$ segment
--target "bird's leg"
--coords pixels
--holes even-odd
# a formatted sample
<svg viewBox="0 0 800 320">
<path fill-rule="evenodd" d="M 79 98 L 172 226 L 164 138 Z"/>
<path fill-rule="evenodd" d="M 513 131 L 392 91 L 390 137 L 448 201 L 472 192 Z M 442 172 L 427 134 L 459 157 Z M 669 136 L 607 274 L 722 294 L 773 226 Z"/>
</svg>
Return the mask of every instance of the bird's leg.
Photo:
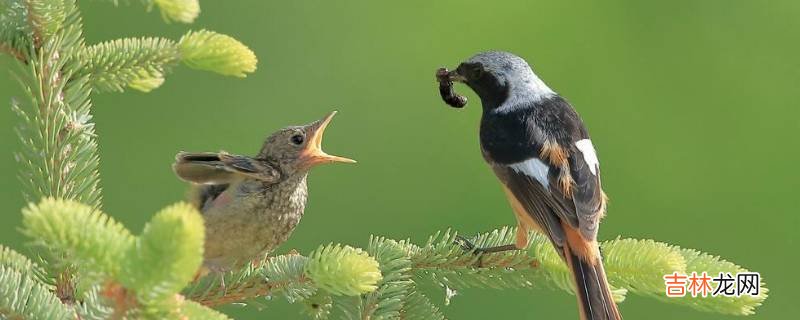
<svg viewBox="0 0 800 320">
<path fill-rule="evenodd" d="M 471 252 L 479 257 L 478 258 L 477 264 L 480 268 L 482 265 L 482 258 L 483 254 L 496 253 L 504 252 L 508 251 L 521 250 L 517 246 L 513 244 L 490 247 L 479 248 L 475 246 L 476 245 L 466 238 L 460 235 L 456 235 L 455 244 L 459 245 L 464 251 Z"/>
<path fill-rule="evenodd" d="M 223 297 L 227 294 L 227 290 L 224 277 L 225 277 L 226 270 L 224 268 L 220 268 L 220 267 L 215 266 L 213 267 L 208 267 L 209 271 L 214 273 L 219 276 L 220 286 L 220 287 L 222 291 L 222 295 Z M 213 281 L 210 281 L 208 287 L 210 287 L 206 290 L 212 290 L 214 285 L 215 285 Z"/>
<path fill-rule="evenodd" d="M 472 251 L 476 254 L 495 253 L 503 252 L 508 251 L 521 250 L 517 246 L 513 244 L 503 245 L 491 247 L 478 248 L 469 240 L 461 235 L 457 235 L 455 243 L 459 245 L 466 251 Z"/>
<path fill-rule="evenodd" d="M 225 275 L 224 271 L 219 273 L 220 279 L 220 285 L 222 290 L 222 294 L 223 298 L 227 293 L 227 290 L 224 277 Z"/>
</svg>

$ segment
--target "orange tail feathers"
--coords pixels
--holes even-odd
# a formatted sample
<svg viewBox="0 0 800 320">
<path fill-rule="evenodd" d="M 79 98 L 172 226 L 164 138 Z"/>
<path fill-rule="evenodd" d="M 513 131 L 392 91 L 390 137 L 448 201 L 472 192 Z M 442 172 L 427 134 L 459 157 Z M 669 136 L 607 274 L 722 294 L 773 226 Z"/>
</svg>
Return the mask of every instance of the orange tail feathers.
<svg viewBox="0 0 800 320">
<path fill-rule="evenodd" d="M 571 250 L 569 245 L 564 245 L 564 252 L 566 262 L 572 273 L 575 285 L 581 319 L 584 320 L 621 320 L 621 315 L 613 299 L 607 280 L 601 259 L 598 254 L 595 259 L 577 254 Z"/>
</svg>

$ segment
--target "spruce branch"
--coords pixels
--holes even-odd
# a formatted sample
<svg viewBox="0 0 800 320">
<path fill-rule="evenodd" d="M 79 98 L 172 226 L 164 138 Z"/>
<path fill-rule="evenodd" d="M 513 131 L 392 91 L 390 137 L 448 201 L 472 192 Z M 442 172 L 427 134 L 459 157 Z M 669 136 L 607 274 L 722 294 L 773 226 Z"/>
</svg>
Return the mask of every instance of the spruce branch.
<svg viewBox="0 0 800 320">
<path fill-rule="evenodd" d="M 244 302 L 261 297 L 283 296 L 290 302 L 306 300 L 321 291 L 326 294 L 355 296 L 374 290 L 381 277 L 377 262 L 363 251 L 351 247 L 332 244 L 321 246 L 307 258 L 295 253 L 271 257 L 245 266 L 239 270 L 223 274 L 225 285 L 224 290 L 221 285 L 220 275 L 212 273 L 204 277 L 184 290 L 184 295 L 188 298 L 204 305 L 211 306 L 236 302 Z"/>
<path fill-rule="evenodd" d="M 146 8 L 149 12 L 154 6 L 158 7 L 161 13 L 162 17 L 166 22 L 175 21 L 183 23 L 191 23 L 196 19 L 200 12 L 199 0 L 139 0 Z M 129 3 L 129 0 L 108 0 L 115 5 L 119 5 L 120 2 Z"/>
<path fill-rule="evenodd" d="M 180 39 L 178 44 L 182 61 L 188 66 L 196 69 L 210 71 L 226 75 L 241 77 L 245 77 L 247 73 L 252 73 L 256 70 L 257 59 L 254 53 L 246 46 L 237 40 L 229 36 L 205 30 L 201 30 L 196 32 L 191 32 L 185 35 Z"/>
<path fill-rule="evenodd" d="M 734 315 L 749 315 L 754 314 L 757 307 L 761 306 L 768 296 L 769 289 L 766 286 L 765 282 L 761 281 L 758 296 L 744 295 L 737 297 L 732 297 L 718 296 L 711 298 L 692 298 L 688 296 L 681 298 L 668 298 L 663 295 L 655 295 L 660 300 L 678 304 L 687 304 L 693 308 L 704 311 L 718 313 Z M 717 256 L 715 256 L 692 249 L 680 248 L 675 248 L 682 254 L 687 266 L 687 273 L 695 272 L 700 273 L 706 270 L 710 276 L 716 276 L 722 273 L 728 273 L 733 274 L 750 271 Z"/>
<path fill-rule="evenodd" d="M 192 23 L 200 13 L 200 9 L 198 0 L 152 0 L 152 3 L 159 7 L 163 19 L 168 22 L 172 21 L 176 21 L 184 23 Z M 151 2 L 147 0 L 144 2 Z"/>
<path fill-rule="evenodd" d="M 16 129 L 23 147 L 15 156 L 21 164 L 20 178 L 25 187 L 23 193 L 31 203 L 23 212 L 24 230 L 44 252 L 43 268 L 8 248 L 0 247 L 0 318 L 61 319 L 79 317 L 83 319 L 104 319 L 116 317 L 155 317 L 191 314 L 193 318 L 221 319 L 220 314 L 185 300 L 176 294 L 192 277 L 202 258 L 203 224 L 198 212 L 187 205 L 170 207 L 155 217 L 142 236 L 136 237 L 100 211 L 101 199 L 99 184 L 97 146 L 90 110 L 93 81 L 89 67 L 107 67 L 100 82 L 114 88 L 113 81 L 126 81 L 126 86 L 147 91 L 160 85 L 168 64 L 181 59 L 176 41 L 147 52 L 146 44 L 135 49 L 123 43 L 120 50 L 112 45 L 86 49 L 82 35 L 82 24 L 75 0 L 2 0 L 0 4 L 0 52 L 11 54 L 22 63 L 22 72 L 17 75 L 28 99 L 25 103 L 13 99 L 12 107 L 21 121 Z M 226 52 L 241 56 L 248 48 L 229 37 L 215 34 L 212 40 L 191 48 L 188 52 L 196 54 L 193 63 L 202 63 L 204 58 L 224 59 Z M 190 21 L 200 12 L 196 1 L 176 0 L 155 0 L 147 3 L 158 5 L 166 19 Z M 136 68 L 135 63 L 121 66 L 102 65 L 133 57 L 135 62 L 157 59 L 159 54 L 169 61 Z M 230 59 L 220 71 L 242 76 L 246 70 L 233 70 L 237 63 Z M 184 239 L 169 248 L 161 245 L 175 239 Z M 140 268 L 149 263 L 163 268 Z M 106 60 L 93 61 L 87 55 Z M 237 46 L 229 51 L 224 45 Z"/>
<path fill-rule="evenodd" d="M 663 275 L 678 271 L 687 270 L 686 260 L 678 248 L 667 244 L 650 240 L 622 239 L 618 238 L 615 240 L 603 242 L 601 248 L 604 258 L 604 263 L 608 266 L 606 271 L 610 279 L 618 286 L 626 288 L 634 293 L 646 295 L 656 293 L 660 293 L 655 296 L 663 296 L 664 288 Z"/>
<path fill-rule="evenodd" d="M 189 285 L 183 292 L 187 298 L 207 306 L 214 306 L 236 302 L 243 302 L 257 298 L 285 293 L 288 300 L 293 301 L 296 297 L 309 296 L 315 291 L 304 271 L 306 258 L 296 254 L 289 254 L 280 256 L 271 257 L 253 264 L 248 264 L 239 270 L 228 272 L 222 275 L 210 274 Z M 224 277 L 226 288 L 222 289 L 220 276 Z"/>
<path fill-rule="evenodd" d="M 202 218 L 195 208 L 185 203 L 180 203 L 164 209 L 155 215 L 145 227 L 143 232 L 128 249 L 121 261 L 121 270 L 117 280 L 127 289 L 135 292 L 137 301 L 145 308 L 153 308 L 157 310 L 170 310 L 175 308 L 177 301 L 173 297 L 192 280 L 202 261 L 204 235 L 205 231 Z"/>
<path fill-rule="evenodd" d="M 50 286 L 50 280 L 47 276 L 46 270 L 23 255 L 10 248 L 0 245 L 0 267 L 4 267 L 11 270 L 26 274 L 36 280 L 41 284 L 46 286 Z"/>
<path fill-rule="evenodd" d="M 111 318 L 115 311 L 109 300 L 101 295 L 101 286 L 97 285 L 84 292 L 80 298 L 80 302 L 75 308 L 80 320 L 106 320 Z"/>
<path fill-rule="evenodd" d="M 130 87 L 140 91 L 147 92 L 161 85 L 164 80 L 163 75 L 179 60 L 179 56 L 175 41 L 166 39 L 149 37 L 151 38 L 133 38 L 119 39 L 90 46 L 81 51 L 81 58 L 86 64 L 79 74 L 88 76 L 91 80 L 93 87 L 100 91 L 110 91 L 123 92 L 125 87 Z"/>
<path fill-rule="evenodd" d="M 740 315 L 751 314 L 766 299 L 768 290 L 763 283 L 758 296 L 726 297 L 722 296 L 699 298 L 666 298 L 663 276 L 673 272 L 686 273 L 706 271 L 715 275 L 719 272 L 737 273 L 747 270 L 715 256 L 650 240 L 618 239 L 600 243 L 610 284 L 615 288 L 612 292 L 618 302 L 622 302 L 626 291 L 652 297 L 704 311 Z M 407 246 L 407 250 L 418 274 L 449 287 L 456 288 L 478 287 L 497 288 L 525 287 L 539 285 L 573 292 L 567 268 L 545 237 L 537 233 L 531 233 L 529 247 L 523 251 L 465 256 L 449 246 L 455 238 L 453 233 L 447 231 L 431 238 L 424 247 Z M 514 228 L 504 227 L 475 237 L 472 242 L 479 247 L 513 243 Z"/>
<path fill-rule="evenodd" d="M 83 204 L 73 201 L 47 198 L 38 204 L 31 204 L 23 210 L 23 233 L 34 239 L 35 243 L 44 247 L 64 258 L 67 262 L 75 264 L 86 271 L 112 277 L 119 273 L 119 262 L 124 258 L 124 254 L 133 243 L 134 238 L 123 226 L 101 212 Z"/>
<path fill-rule="evenodd" d="M 51 291 L 49 286 L 42 284 L 31 275 L 8 267 L 0 264 L 0 318 L 7 319 L 74 319 L 74 311 L 66 305 Z"/>
<path fill-rule="evenodd" d="M 77 310 L 81 315 L 108 315 L 110 309 L 111 318 L 134 317 L 153 318 L 176 317 L 182 312 L 185 299 L 177 294 L 194 276 L 202 260 L 204 229 L 202 217 L 191 205 L 181 203 L 166 208 L 154 216 L 140 236 L 132 236 L 128 230 L 100 211 L 74 201 L 55 199 L 45 199 L 38 204 L 32 204 L 23 211 L 23 232 L 33 238 L 40 245 L 56 253 L 56 257 L 63 257 L 67 263 L 77 266 L 82 277 L 81 284 L 87 290 L 78 290 L 84 300 L 84 305 Z M 32 264 L 14 254 L 3 251 L 3 265 L 26 266 Z M 86 307 L 87 299 L 95 304 Z M 197 307 L 190 307 L 193 312 L 199 312 Z"/>
<path fill-rule="evenodd" d="M 186 300 L 188 301 L 184 301 L 179 312 L 183 319 L 200 320 L 229 320 L 230 318 L 223 314 L 214 310 L 201 305 L 196 302 Z"/>
<path fill-rule="evenodd" d="M 61 30 L 66 19 L 67 10 L 65 1 L 61 0 L 25 0 L 28 19 L 34 33 L 34 40 L 38 43 L 45 41 Z"/>
<path fill-rule="evenodd" d="M 435 306 L 414 287 L 422 281 L 432 281 L 452 292 L 474 288 L 506 289 L 540 287 L 556 289 L 574 293 L 570 272 L 545 236 L 531 232 L 529 246 L 524 250 L 486 254 L 476 254 L 456 245 L 457 234 L 448 230 L 432 235 L 424 245 L 416 245 L 407 240 L 399 241 L 373 236 L 366 251 L 378 261 L 383 276 L 375 291 L 358 296 L 336 296 L 338 289 L 322 289 L 310 275 L 316 272 L 302 273 L 309 259 L 293 254 L 269 258 L 259 266 L 246 266 L 242 271 L 227 273 L 225 280 L 230 291 L 224 295 L 215 276 L 208 276 L 185 291 L 188 297 L 205 305 L 214 305 L 245 301 L 264 296 L 274 296 L 295 285 L 303 288 L 302 293 L 288 296 L 290 302 L 303 301 L 307 312 L 313 319 L 403 319 L 444 318 Z M 609 280 L 616 302 L 623 302 L 627 292 L 651 297 L 709 312 L 743 315 L 750 314 L 766 299 L 767 287 L 762 287 L 759 296 L 691 298 L 666 298 L 663 276 L 674 272 L 689 273 L 694 270 L 737 273 L 746 270 L 717 257 L 651 240 L 617 239 L 600 243 Z M 504 227 L 499 229 L 477 235 L 470 240 L 478 247 L 490 247 L 514 242 L 515 228 Z M 337 270 L 336 258 L 330 256 L 314 268 Z M 263 275 L 265 266 L 274 269 L 292 270 L 279 277 Z M 323 281 L 347 281 L 346 271 L 336 279 L 325 276 Z M 323 246 L 311 256 L 325 251 Z"/>
<path fill-rule="evenodd" d="M 12 44 L 3 42 L 0 42 L 0 53 L 5 53 L 10 55 L 16 59 L 22 62 L 26 61 L 25 55 Z M 0 31 L 1 34 L 4 31 Z"/>
<path fill-rule="evenodd" d="M 324 292 L 318 291 L 317 293 L 309 297 L 303 301 L 305 307 L 302 312 L 309 317 L 308 318 L 316 320 L 323 320 L 329 318 L 333 310 L 333 297 L 329 294 Z"/>
<path fill-rule="evenodd" d="M 404 320 L 445 320 L 446 318 L 436 306 L 423 294 L 417 291 L 415 291 L 410 293 L 399 314 L 398 318 Z"/>
<path fill-rule="evenodd" d="M 374 291 L 382 277 L 377 261 L 362 250 L 346 246 L 329 244 L 318 249 L 311 253 L 305 265 L 305 273 L 312 278 L 317 286 L 335 295 L 345 295 L 354 296 Z"/>
<path fill-rule="evenodd" d="M 202 30 L 197 32 L 188 32 L 179 42 L 162 38 L 128 38 L 109 41 L 87 47 L 81 51 L 80 58 L 84 65 L 77 75 L 88 77 L 93 87 L 102 92 L 122 92 L 126 87 L 147 93 L 163 84 L 165 75 L 171 71 L 174 66 L 181 62 L 192 68 L 240 77 L 244 77 L 255 70 L 257 61 L 252 51 L 243 44 L 228 36 L 208 31 Z"/>
<path fill-rule="evenodd" d="M 24 194 L 29 201 L 47 197 L 53 197 L 77 200 L 95 207 L 100 207 L 99 176 L 97 170 L 99 161 L 93 125 L 90 113 L 91 103 L 88 96 L 91 91 L 86 85 L 86 78 L 70 78 L 82 63 L 73 54 L 83 45 L 80 28 L 80 20 L 73 1 L 64 1 L 66 8 L 66 22 L 58 33 L 44 42 L 42 46 L 31 49 L 26 73 L 21 78 L 21 83 L 29 99 L 29 105 L 25 106 L 15 101 L 12 106 L 21 121 L 16 130 L 22 143 L 22 150 L 16 154 L 17 160 L 23 165 L 20 174 L 20 179 L 25 187 Z"/>
<path fill-rule="evenodd" d="M 380 237 L 371 237 L 367 251 L 376 257 L 381 264 L 381 272 L 385 275 L 379 283 L 378 290 L 360 298 L 361 302 L 357 319 L 390 319 L 398 317 L 403 306 L 405 298 L 413 288 L 410 272 L 411 268 L 411 262 L 406 255 L 404 248 L 406 243 Z"/>
<path fill-rule="evenodd" d="M 0 2 L 0 48 L 2 48 L 2 52 L 8 53 L 14 56 L 20 61 L 25 62 L 26 58 L 25 53 L 31 45 L 33 36 L 27 17 L 27 7 L 24 0 L 4 0 Z"/>
</svg>

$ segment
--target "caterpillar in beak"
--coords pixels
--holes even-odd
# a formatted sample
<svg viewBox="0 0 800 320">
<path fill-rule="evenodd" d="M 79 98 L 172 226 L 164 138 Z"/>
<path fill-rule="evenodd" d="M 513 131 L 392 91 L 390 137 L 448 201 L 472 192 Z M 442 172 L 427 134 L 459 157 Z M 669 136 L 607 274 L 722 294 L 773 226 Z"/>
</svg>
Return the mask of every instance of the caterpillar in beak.
<svg viewBox="0 0 800 320">
<path fill-rule="evenodd" d="M 445 103 L 454 108 L 463 108 L 467 103 L 467 97 L 457 94 L 453 89 L 453 83 L 450 77 L 450 73 L 447 68 L 439 68 L 436 73 L 436 77 L 439 84 L 439 91 L 442 99 Z"/>
</svg>

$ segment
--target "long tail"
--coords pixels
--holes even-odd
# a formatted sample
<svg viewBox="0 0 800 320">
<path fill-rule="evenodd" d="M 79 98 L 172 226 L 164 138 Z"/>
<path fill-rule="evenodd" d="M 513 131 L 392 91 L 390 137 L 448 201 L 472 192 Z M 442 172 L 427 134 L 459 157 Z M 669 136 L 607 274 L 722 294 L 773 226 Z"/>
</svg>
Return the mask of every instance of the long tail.
<svg viewBox="0 0 800 320">
<path fill-rule="evenodd" d="M 569 245 L 564 245 L 564 254 L 567 264 L 572 272 L 574 281 L 576 286 L 576 295 L 582 320 L 621 320 L 621 315 L 613 299 L 606 277 L 602 262 L 598 254 L 593 261 L 589 261 L 584 257 L 572 251 Z"/>
</svg>

